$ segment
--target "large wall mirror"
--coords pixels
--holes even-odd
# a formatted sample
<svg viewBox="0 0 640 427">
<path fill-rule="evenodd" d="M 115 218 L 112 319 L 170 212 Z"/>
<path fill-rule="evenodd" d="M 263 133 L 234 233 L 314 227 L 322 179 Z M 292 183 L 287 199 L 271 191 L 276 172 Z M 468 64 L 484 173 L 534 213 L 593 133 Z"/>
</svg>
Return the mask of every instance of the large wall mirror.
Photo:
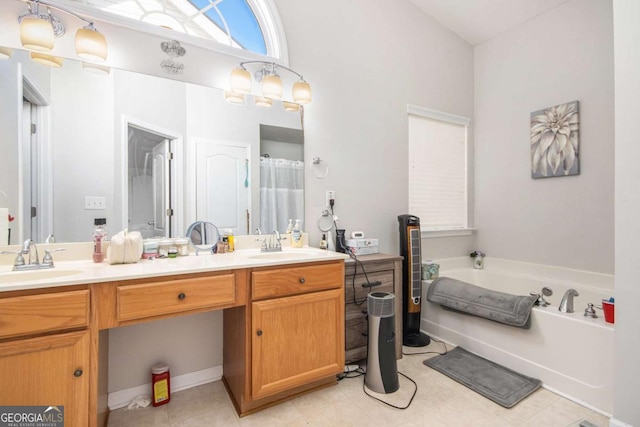
<svg viewBox="0 0 640 427">
<path fill-rule="evenodd" d="M 111 235 L 125 228 L 142 231 L 144 237 L 185 235 L 188 225 L 197 220 L 210 221 L 220 228 L 229 228 L 238 234 L 249 234 L 259 227 L 284 231 L 289 216 L 304 218 L 304 211 L 283 212 L 275 221 L 262 222 L 262 213 L 274 209 L 263 204 L 262 191 L 282 195 L 282 189 L 265 187 L 261 181 L 261 159 L 288 161 L 293 175 L 304 176 L 300 114 L 286 112 L 277 101 L 269 110 L 251 104 L 238 106 L 225 103 L 220 89 L 116 69 L 105 75 L 89 74 L 79 63 L 67 59 L 60 69 L 45 67 L 30 60 L 27 52 L 16 50 L 10 59 L 0 61 L 0 190 L 7 196 L 5 203 L 15 220 L 10 223 L 12 245 L 29 237 L 40 243 L 52 233 L 58 242 L 90 241 L 94 218 L 105 218 Z M 285 197 L 288 205 L 304 209 L 304 183 L 300 180 Z M 270 154 L 266 157 L 262 145 L 268 141 Z"/>
</svg>

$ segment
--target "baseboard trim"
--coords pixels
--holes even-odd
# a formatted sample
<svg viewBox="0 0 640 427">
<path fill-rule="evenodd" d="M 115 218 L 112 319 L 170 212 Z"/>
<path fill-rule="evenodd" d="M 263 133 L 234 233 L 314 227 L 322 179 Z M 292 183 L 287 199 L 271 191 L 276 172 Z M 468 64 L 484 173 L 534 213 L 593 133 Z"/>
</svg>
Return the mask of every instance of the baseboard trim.
<svg viewBox="0 0 640 427">
<path fill-rule="evenodd" d="M 222 366 L 217 366 L 177 376 L 171 376 L 171 393 L 176 392 L 222 379 L 223 370 Z M 136 397 L 142 395 L 150 396 L 151 383 L 147 383 L 139 386 L 113 392 L 108 394 L 108 406 L 110 410 L 118 409 L 126 406 Z"/>
</svg>

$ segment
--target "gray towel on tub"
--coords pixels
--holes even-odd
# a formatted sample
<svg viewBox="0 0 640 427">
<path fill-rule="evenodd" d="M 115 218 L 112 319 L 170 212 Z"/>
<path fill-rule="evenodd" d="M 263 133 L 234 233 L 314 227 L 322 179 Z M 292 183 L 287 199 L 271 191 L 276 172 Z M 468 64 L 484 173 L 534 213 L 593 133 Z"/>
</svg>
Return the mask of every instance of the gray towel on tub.
<svg viewBox="0 0 640 427">
<path fill-rule="evenodd" d="M 536 296 L 517 296 L 480 287 L 461 281 L 445 277 L 436 278 L 430 285 L 427 294 L 427 300 L 441 305 L 442 307 L 474 315 L 502 323 L 522 328 L 528 329 L 530 325 L 529 319 L 531 310 L 536 300 Z"/>
</svg>

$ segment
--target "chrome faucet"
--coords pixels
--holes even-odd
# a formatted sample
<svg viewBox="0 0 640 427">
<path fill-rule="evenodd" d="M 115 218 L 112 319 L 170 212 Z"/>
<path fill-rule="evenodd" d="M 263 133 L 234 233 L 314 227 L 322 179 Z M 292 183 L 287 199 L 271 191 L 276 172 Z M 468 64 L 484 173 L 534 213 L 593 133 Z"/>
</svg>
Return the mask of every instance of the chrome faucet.
<svg viewBox="0 0 640 427">
<path fill-rule="evenodd" d="M 261 248 L 261 252 L 278 252 L 282 251 L 281 240 L 280 233 L 275 229 L 268 237 L 263 240 Z"/>
<path fill-rule="evenodd" d="M 579 293 L 574 289 L 567 290 L 562 298 L 558 309 L 560 312 L 571 313 L 573 312 L 573 298 L 579 296 Z"/>
<path fill-rule="evenodd" d="M 34 241 L 30 239 L 24 241 L 22 252 L 23 256 L 28 255 L 28 265 L 40 265 L 39 258 L 37 247 Z"/>
<path fill-rule="evenodd" d="M 28 238 L 24 243 L 22 249 L 17 252 L 10 252 L 4 251 L 0 254 L 15 254 L 16 256 L 13 267 L 13 271 L 33 270 L 40 269 L 53 268 L 54 264 L 50 252 L 63 250 L 65 249 L 55 249 L 45 250 L 46 254 L 41 264 L 40 262 L 37 247 L 34 241 Z M 25 262 L 25 258 L 28 254 L 28 262 Z"/>
</svg>

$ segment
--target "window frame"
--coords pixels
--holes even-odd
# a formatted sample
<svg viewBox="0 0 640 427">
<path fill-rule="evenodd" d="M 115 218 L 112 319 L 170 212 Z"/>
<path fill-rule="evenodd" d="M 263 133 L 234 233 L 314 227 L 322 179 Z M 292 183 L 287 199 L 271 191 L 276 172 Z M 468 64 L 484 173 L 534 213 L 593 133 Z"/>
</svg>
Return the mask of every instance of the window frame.
<svg viewBox="0 0 640 427">
<path fill-rule="evenodd" d="M 465 175 L 464 179 L 465 185 L 465 223 L 463 227 L 428 227 L 421 224 L 421 233 L 422 237 L 440 237 L 463 236 L 471 235 L 475 229 L 469 225 L 472 223 L 470 205 L 470 190 L 471 186 L 469 168 L 470 163 L 469 160 L 469 127 L 472 119 L 466 117 L 452 114 L 431 109 L 415 105 L 407 104 L 407 124 L 409 127 L 409 120 L 410 116 L 429 119 L 456 125 L 463 126 L 465 131 L 465 157 L 464 161 L 465 167 Z M 408 157 L 408 164 L 410 168 L 411 161 Z M 406 184 L 409 185 L 409 179 Z M 409 193 L 409 188 L 406 189 Z"/>
<path fill-rule="evenodd" d="M 171 38 L 189 45 L 232 56 L 244 60 L 269 60 L 285 66 L 289 66 L 287 42 L 283 26 L 274 0 L 246 0 L 253 11 L 262 31 L 267 51 L 266 55 L 236 47 L 230 46 L 222 43 L 180 32 L 172 32 Z M 85 4 L 81 1 L 63 0 L 48 0 L 54 5 L 58 5 L 72 12 L 104 22 L 136 30 L 149 35 L 166 38 L 167 30 L 156 25 L 108 12 Z"/>
</svg>

